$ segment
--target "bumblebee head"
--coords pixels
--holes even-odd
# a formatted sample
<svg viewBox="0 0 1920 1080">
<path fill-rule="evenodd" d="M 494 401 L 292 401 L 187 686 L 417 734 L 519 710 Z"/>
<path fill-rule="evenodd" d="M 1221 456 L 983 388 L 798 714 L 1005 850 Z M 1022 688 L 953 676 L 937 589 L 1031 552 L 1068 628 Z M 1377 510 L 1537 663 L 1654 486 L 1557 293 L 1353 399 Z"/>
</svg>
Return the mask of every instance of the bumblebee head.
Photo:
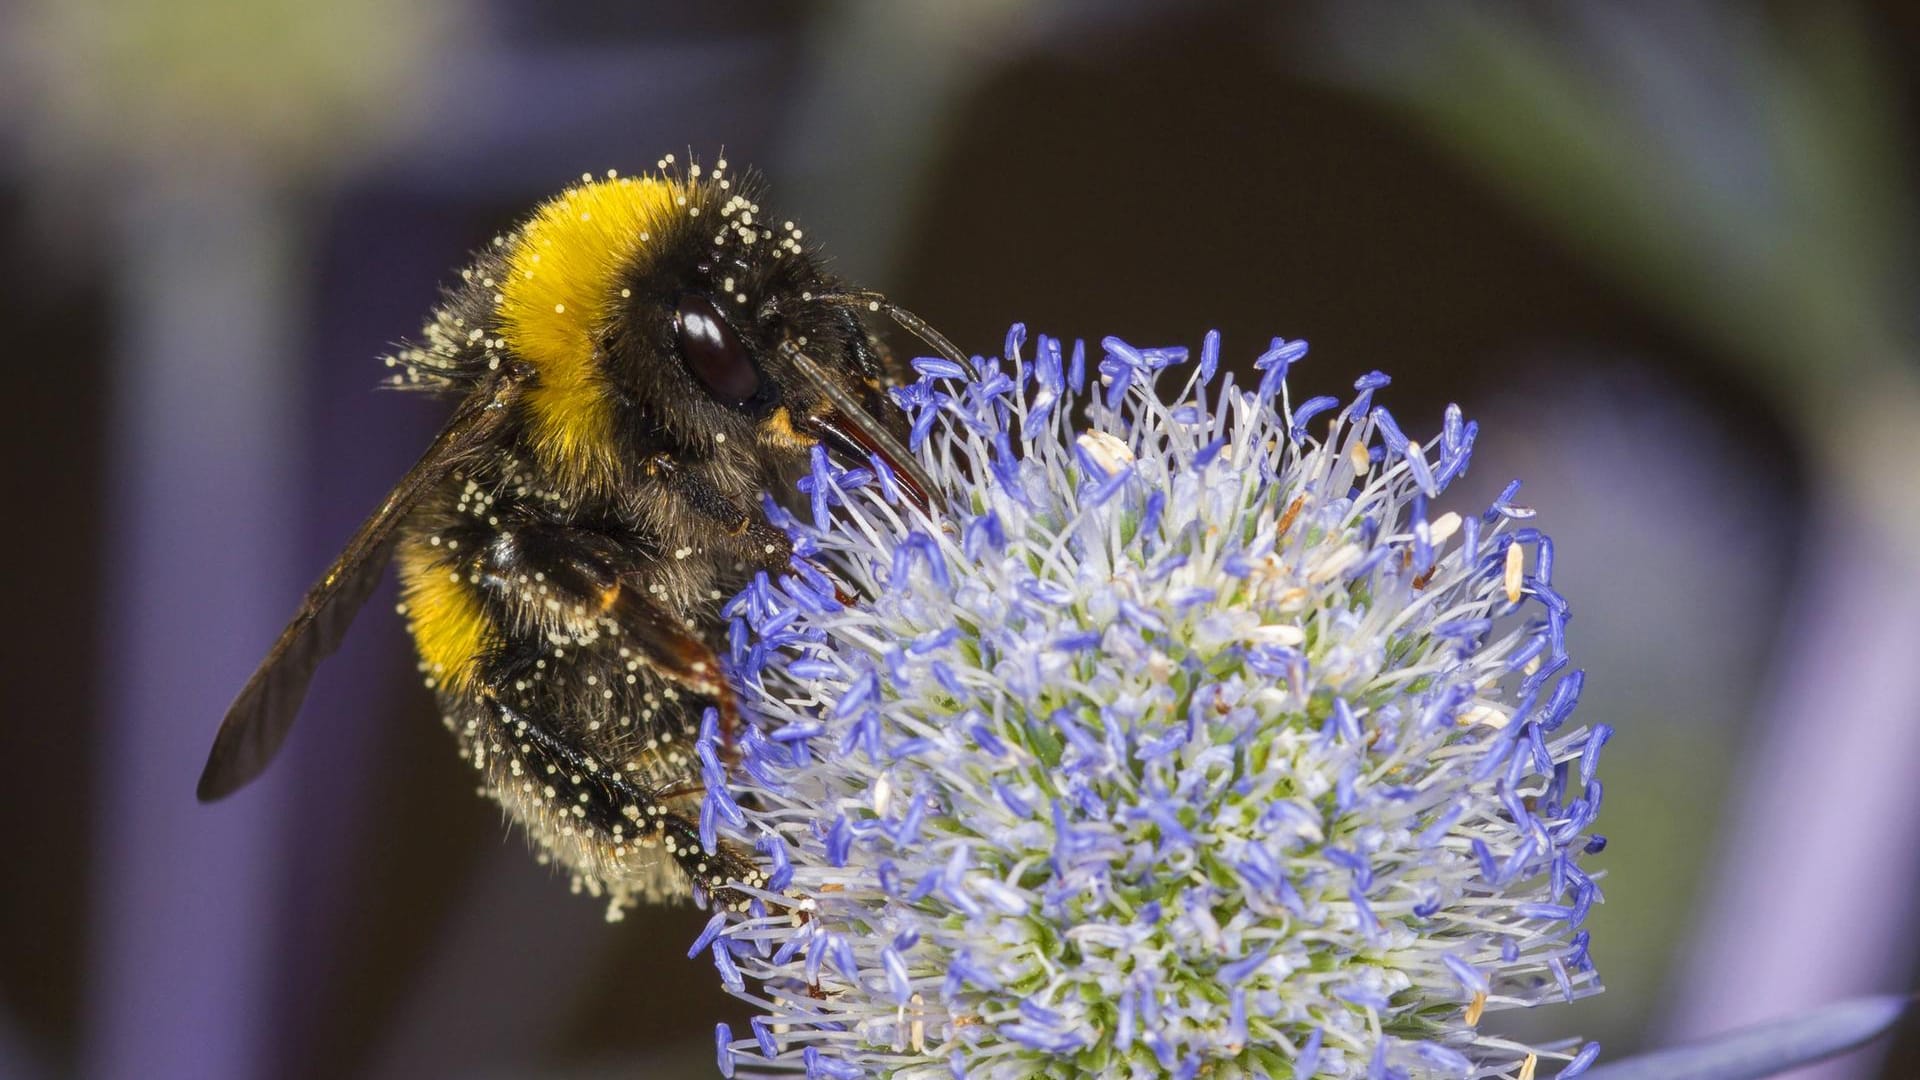
<svg viewBox="0 0 1920 1080">
<path fill-rule="evenodd" d="M 541 206 L 521 229 L 505 239 L 494 304 L 506 348 L 532 367 L 523 436 L 546 474 L 562 487 L 585 493 L 618 491 L 633 468 L 662 454 L 706 470 L 707 485 L 734 499 L 778 489 L 805 468 L 816 445 L 852 466 L 875 454 L 916 490 L 916 470 L 900 446 L 906 421 L 885 393 L 880 351 L 855 302 L 826 270 L 792 222 L 765 218 L 753 184 L 735 185 L 721 163 L 703 176 L 696 165 L 685 175 L 584 181 Z"/>
</svg>

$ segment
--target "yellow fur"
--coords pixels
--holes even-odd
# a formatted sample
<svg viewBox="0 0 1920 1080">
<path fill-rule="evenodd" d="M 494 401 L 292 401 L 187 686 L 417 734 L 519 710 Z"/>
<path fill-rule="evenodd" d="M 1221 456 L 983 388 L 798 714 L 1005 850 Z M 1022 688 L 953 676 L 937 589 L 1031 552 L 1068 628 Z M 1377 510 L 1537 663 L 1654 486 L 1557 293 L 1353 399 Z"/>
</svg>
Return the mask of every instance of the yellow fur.
<svg viewBox="0 0 1920 1080">
<path fill-rule="evenodd" d="M 819 440 L 801 434 L 794 428 L 791 415 L 787 407 L 782 404 L 762 423 L 761 436 L 766 443 L 783 450 L 804 450 L 814 445 Z"/>
<path fill-rule="evenodd" d="M 457 693 L 468 689 L 474 673 L 475 661 L 495 643 L 494 630 L 467 581 L 439 557 L 441 549 L 417 543 L 404 545 L 399 553 L 398 565 L 410 628 L 428 675 L 440 686 Z"/>
<path fill-rule="evenodd" d="M 662 230 L 685 192 L 678 184 L 646 176 L 583 183 L 544 203 L 516 236 L 498 306 L 502 336 L 512 350 L 533 365 L 538 374 L 527 394 L 533 448 L 543 466 L 577 483 L 600 484 L 612 481 L 611 404 L 595 361 L 594 336 L 615 313 L 622 278 L 653 233 Z"/>
</svg>

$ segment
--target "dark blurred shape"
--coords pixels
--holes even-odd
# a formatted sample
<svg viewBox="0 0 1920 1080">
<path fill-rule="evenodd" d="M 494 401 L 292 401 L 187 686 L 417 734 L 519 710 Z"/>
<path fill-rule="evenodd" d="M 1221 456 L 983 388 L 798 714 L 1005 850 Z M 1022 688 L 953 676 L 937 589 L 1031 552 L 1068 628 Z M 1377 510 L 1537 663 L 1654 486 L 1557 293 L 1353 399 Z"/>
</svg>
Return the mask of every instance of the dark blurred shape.
<svg viewBox="0 0 1920 1080">
<path fill-rule="evenodd" d="M 0 685 L 5 688 L 6 718 L 0 722 L 0 759 L 13 764 L 14 780 L 0 786 L 0 819 L 11 832 L 9 886 L 0 890 L 0 1047 L 19 1039 L 26 1045 L 0 1049 L 0 1068 L 29 1060 L 68 1061 L 82 1031 L 84 915 L 94 900 L 87 873 L 96 789 L 93 672 L 98 669 L 106 593 L 99 574 L 105 540 L 100 526 L 106 351 L 112 332 L 98 279 L 61 283 L 36 273 L 24 204 L 16 187 L 0 197 L 0 267 L 0 323 L 8 327 L 12 407 L 0 433 L 10 525 L 0 533 L 0 564 L 5 565 L 7 606 L 17 619 L 0 639 Z"/>
</svg>

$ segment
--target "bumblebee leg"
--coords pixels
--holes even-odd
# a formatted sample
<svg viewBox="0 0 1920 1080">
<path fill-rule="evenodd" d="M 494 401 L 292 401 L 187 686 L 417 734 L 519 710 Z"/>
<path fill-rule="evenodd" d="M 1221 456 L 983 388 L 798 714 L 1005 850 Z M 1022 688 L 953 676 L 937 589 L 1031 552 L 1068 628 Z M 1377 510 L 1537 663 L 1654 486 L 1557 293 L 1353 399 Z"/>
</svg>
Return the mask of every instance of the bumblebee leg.
<svg viewBox="0 0 1920 1080">
<path fill-rule="evenodd" d="M 712 702 L 717 714 L 722 753 L 731 762 L 735 753 L 735 738 L 741 722 L 737 697 L 725 677 L 719 655 L 670 613 L 646 595 L 637 581 L 622 579 L 601 595 L 606 614 L 621 628 L 624 641 L 641 653 L 655 672 L 683 688 Z"/>
<path fill-rule="evenodd" d="M 771 525 L 756 508 L 744 510 L 714 490 L 696 475 L 683 469 L 671 454 L 659 453 L 647 460 L 646 467 L 649 475 L 661 478 L 686 501 L 687 505 L 730 537 L 744 538 L 750 565 L 776 575 L 788 568 L 792 555 L 792 542 L 785 532 Z"/>
<path fill-rule="evenodd" d="M 675 618 L 632 584 L 623 583 L 609 601 L 609 613 L 620 627 L 627 641 L 638 648 L 657 672 L 686 689 L 709 699 L 717 710 L 722 741 L 730 753 L 740 722 L 738 703 L 731 685 L 726 681 L 719 656 L 711 647 L 697 638 Z"/>
<path fill-rule="evenodd" d="M 622 772 L 615 764 L 598 760 L 555 735 L 545 724 L 506 703 L 491 686 L 480 693 L 494 727 L 490 753 L 506 756 L 507 782 L 496 781 L 496 797 L 525 805 L 530 801 L 542 803 L 547 813 L 522 814 L 532 825 L 548 830 L 547 843 L 587 856 L 570 861 L 616 883 L 630 853 L 657 844 L 715 903 L 728 904 L 745 901 L 732 887 L 736 882 L 759 886 L 765 877 L 745 856 L 723 841 L 711 852 L 702 846 L 698 819 L 688 812 L 689 797 L 700 789 L 679 785 L 655 787 Z"/>
<path fill-rule="evenodd" d="M 563 609 L 579 607 L 611 620 L 619 627 L 622 642 L 638 653 L 653 673 L 686 691 L 710 701 L 717 710 L 723 744 L 730 757 L 740 721 L 737 699 L 725 677 L 719 655 L 683 621 L 647 594 L 645 570 L 621 568 L 619 555 L 604 536 L 588 530 L 544 524 L 520 526 L 511 533 L 511 543 L 493 543 L 486 556 L 485 575 L 507 583 L 535 573 Z"/>
</svg>

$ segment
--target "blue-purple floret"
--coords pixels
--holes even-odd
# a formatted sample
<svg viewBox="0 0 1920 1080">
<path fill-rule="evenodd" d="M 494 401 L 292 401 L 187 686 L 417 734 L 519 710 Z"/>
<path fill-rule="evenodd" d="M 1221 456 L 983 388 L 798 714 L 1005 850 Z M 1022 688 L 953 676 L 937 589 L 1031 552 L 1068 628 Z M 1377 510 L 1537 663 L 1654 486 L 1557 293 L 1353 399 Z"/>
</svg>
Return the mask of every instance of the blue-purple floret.
<svg viewBox="0 0 1920 1080">
<path fill-rule="evenodd" d="M 1570 723 L 1585 676 L 1568 666 L 1566 601 L 1552 588 L 1553 550 L 1510 485 L 1483 515 L 1440 511 L 1442 493 L 1467 469 L 1478 427 L 1449 406 L 1438 434 L 1420 443 L 1374 398 L 1390 380 L 1369 372 L 1349 398 L 1290 403 L 1285 376 L 1307 345 L 1277 338 L 1254 360 L 1255 389 L 1235 389 L 1213 332 L 1190 354 L 1108 338 L 1091 350 L 1013 327 L 1001 358 L 914 360 L 919 380 L 897 391 L 920 463 L 937 482 L 936 512 L 914 509 L 884 462 L 848 470 L 815 453 L 798 516 L 768 505 L 797 550 L 792 573 L 758 579 L 730 603 L 730 664 L 753 720 L 725 765 L 711 725 L 702 736 L 703 838 L 756 852 L 770 879 L 699 935 L 729 990 L 760 1009 L 747 1039 L 716 1029 L 723 1074 L 799 1071 L 811 1076 L 1188 1076 L 1465 1077 L 1578 1075 L 1598 1053 L 1592 1044 L 1521 1045 L 1484 1030 L 1481 1015 L 1598 992 L 1583 923 L 1601 891 L 1581 860 L 1600 851 L 1598 753 L 1612 732 Z"/>
</svg>

